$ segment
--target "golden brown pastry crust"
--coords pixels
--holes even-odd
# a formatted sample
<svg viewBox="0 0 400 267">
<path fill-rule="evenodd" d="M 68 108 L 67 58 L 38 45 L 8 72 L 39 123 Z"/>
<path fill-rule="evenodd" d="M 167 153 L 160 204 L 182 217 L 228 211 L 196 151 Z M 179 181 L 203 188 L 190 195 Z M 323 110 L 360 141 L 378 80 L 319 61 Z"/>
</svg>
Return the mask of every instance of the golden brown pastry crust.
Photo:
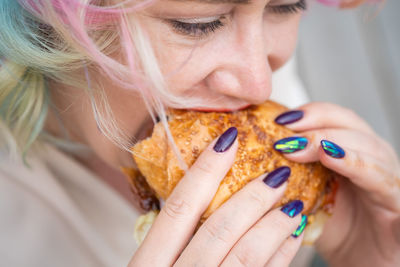
<svg viewBox="0 0 400 267">
<path fill-rule="evenodd" d="M 254 178 L 282 166 L 290 166 L 292 172 L 288 182 L 288 186 L 284 196 L 277 205 L 282 205 L 294 199 L 301 199 L 304 203 L 304 209 L 303 213 L 308 214 L 313 213 L 322 206 L 326 206 L 326 202 L 331 199 L 332 188 L 331 184 L 334 179 L 334 174 L 319 163 L 302 164 L 291 162 L 285 158 L 278 152 L 273 149 L 273 144 L 280 139 L 296 135 L 292 131 L 275 123 L 274 119 L 283 112 L 287 110 L 284 106 L 268 100 L 264 104 L 233 113 L 220 113 L 173 110 L 169 115 L 169 125 L 171 133 L 180 151 L 182 158 L 188 166 L 191 166 L 199 155 L 210 142 L 230 127 L 237 127 L 239 147 L 234 164 L 222 182 L 214 198 L 201 218 L 204 220 L 233 194 Z M 140 171 L 144 176 L 152 189 L 156 192 L 157 196 L 166 200 L 177 183 L 183 177 L 184 172 L 180 167 L 178 160 L 167 140 L 164 128 L 160 123 L 155 125 L 152 137 L 142 141 L 133 147 L 134 158 Z"/>
</svg>

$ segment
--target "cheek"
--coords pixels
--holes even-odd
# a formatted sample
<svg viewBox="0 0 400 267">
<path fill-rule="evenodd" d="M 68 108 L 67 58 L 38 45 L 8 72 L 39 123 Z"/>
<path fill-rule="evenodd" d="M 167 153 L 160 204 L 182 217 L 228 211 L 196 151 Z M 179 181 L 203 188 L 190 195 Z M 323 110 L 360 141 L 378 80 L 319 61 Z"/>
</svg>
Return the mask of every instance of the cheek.
<svg viewBox="0 0 400 267">
<path fill-rule="evenodd" d="M 267 31 L 265 35 L 267 39 L 268 47 L 269 51 L 268 56 L 268 61 L 270 65 L 272 71 L 275 71 L 284 65 L 292 55 L 296 47 L 297 41 L 298 29 L 300 18 L 300 16 L 297 16 L 289 21 L 278 25 L 271 25 L 270 27 L 266 27 Z"/>
<path fill-rule="evenodd" d="M 195 90 L 198 85 L 205 79 L 215 63 L 215 58 L 210 57 L 210 47 L 197 47 L 193 45 L 189 46 L 178 44 L 174 44 L 165 38 L 164 40 L 158 40 L 157 44 L 154 47 L 158 63 L 165 78 L 169 91 L 175 95 L 183 95 L 188 92 L 188 88 Z"/>
</svg>

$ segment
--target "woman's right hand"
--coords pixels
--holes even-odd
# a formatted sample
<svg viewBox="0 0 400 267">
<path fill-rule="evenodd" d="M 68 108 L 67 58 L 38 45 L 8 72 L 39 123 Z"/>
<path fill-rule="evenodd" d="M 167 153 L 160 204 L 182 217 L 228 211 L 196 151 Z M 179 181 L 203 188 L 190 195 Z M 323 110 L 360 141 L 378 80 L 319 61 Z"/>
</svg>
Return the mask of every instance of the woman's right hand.
<svg viewBox="0 0 400 267">
<path fill-rule="evenodd" d="M 252 181 L 235 194 L 211 215 L 202 225 L 194 235 L 193 234 L 201 216 L 214 196 L 221 181 L 233 164 L 238 145 L 236 139 L 237 132 L 236 128 L 229 128 L 219 139 L 215 141 L 204 151 L 178 184 L 166 202 L 142 244 L 133 257 L 129 266 L 220 266 L 288 266 L 301 245 L 302 235 L 297 238 L 291 236 L 292 232 L 296 230 L 301 221 L 302 203 L 298 201 L 292 202 L 281 209 L 271 209 L 284 192 L 286 187 L 285 182 L 290 174 L 288 167 L 280 168 L 265 177 L 261 177 Z"/>
</svg>

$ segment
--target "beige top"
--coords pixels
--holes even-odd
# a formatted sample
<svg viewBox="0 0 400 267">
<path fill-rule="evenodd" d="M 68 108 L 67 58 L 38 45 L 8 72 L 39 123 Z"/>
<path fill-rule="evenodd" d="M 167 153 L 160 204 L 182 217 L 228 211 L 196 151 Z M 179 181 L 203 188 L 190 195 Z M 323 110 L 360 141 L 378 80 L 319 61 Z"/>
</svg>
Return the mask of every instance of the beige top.
<svg viewBox="0 0 400 267">
<path fill-rule="evenodd" d="M 133 226 L 138 214 L 129 204 L 112 189 L 93 174 L 62 152 L 47 144 L 34 158 L 28 158 L 30 169 L 19 162 L 13 162 L 0 155 L 0 256 L 0 266 L 102 266 L 126 266 L 137 247 L 133 238 Z"/>
</svg>

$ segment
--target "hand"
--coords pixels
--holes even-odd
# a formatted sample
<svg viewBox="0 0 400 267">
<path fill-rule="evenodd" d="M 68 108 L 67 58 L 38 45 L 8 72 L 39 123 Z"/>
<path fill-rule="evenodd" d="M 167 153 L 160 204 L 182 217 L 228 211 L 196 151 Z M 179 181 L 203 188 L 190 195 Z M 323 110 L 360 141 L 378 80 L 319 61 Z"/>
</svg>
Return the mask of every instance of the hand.
<svg viewBox="0 0 400 267">
<path fill-rule="evenodd" d="M 231 128 L 220 137 L 217 143 L 214 141 L 201 155 L 178 184 L 162 209 L 145 239 L 132 259 L 129 266 L 236 266 L 288 266 L 301 244 L 302 234 L 297 238 L 291 237 L 291 233 L 300 225 L 302 204 L 299 200 L 290 206 L 286 205 L 285 212 L 279 209 L 271 209 L 276 201 L 283 195 L 286 187 L 286 181 L 290 174 L 289 168 L 281 168 L 265 177 L 261 177 L 252 181 L 235 194 L 207 219 L 194 235 L 193 234 L 200 218 L 215 194 L 221 181 L 233 164 L 238 144 L 235 140 L 237 132 L 236 128 Z M 294 211 L 293 217 L 287 216 L 288 210 Z"/>
<path fill-rule="evenodd" d="M 327 103 L 312 103 L 301 107 L 297 110 L 303 111 L 304 117 L 296 121 L 302 113 L 296 112 L 282 116 L 279 121 L 295 131 L 297 135 L 306 137 L 310 142 L 304 149 L 292 154 L 284 154 L 288 159 L 298 162 L 310 162 L 319 161 L 324 165 L 342 176 L 339 180 L 339 187 L 333 212 L 333 216 L 329 219 L 320 238 L 317 243 L 317 248 L 332 266 L 400 266 L 400 166 L 398 158 L 392 147 L 378 136 L 365 121 L 348 109 Z M 339 157 L 341 153 L 335 154 L 325 151 L 321 145 L 321 140 L 329 140 L 341 147 L 344 151 L 343 157 Z"/>
</svg>

